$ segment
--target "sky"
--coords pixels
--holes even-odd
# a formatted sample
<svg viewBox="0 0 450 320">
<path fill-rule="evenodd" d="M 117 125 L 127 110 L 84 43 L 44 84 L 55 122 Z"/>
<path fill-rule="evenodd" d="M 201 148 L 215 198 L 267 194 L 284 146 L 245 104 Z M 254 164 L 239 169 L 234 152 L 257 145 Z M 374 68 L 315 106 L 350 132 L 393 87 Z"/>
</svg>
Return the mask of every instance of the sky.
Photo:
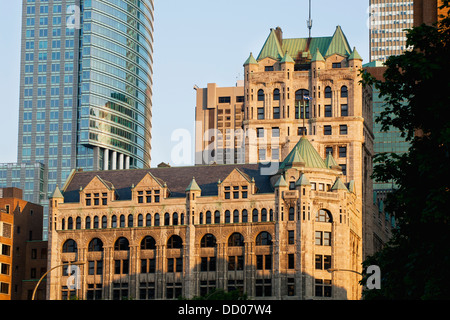
<svg viewBox="0 0 450 320">
<path fill-rule="evenodd" d="M 243 78 L 243 64 L 251 52 L 257 56 L 269 34 L 271 28 L 281 27 L 284 38 L 296 38 L 307 37 L 308 0 L 191 0 L 155 0 L 153 75 L 151 166 L 155 167 L 162 162 L 174 165 L 172 154 L 180 142 L 172 135 L 181 130 L 185 132 L 184 142 L 190 142 L 191 158 L 183 163 L 176 163 L 176 165 L 192 165 L 194 161 L 194 133 L 196 96 L 194 85 L 203 88 L 212 83 L 226 87 L 236 85 L 236 81 Z M 0 0 L 0 92 L 0 163 L 17 162 L 18 115 L 19 105 L 21 26 L 22 0 Z M 369 59 L 368 0 L 312 0 L 313 37 L 332 36 L 337 26 L 341 27 L 351 46 L 356 48 L 366 63 Z"/>
</svg>

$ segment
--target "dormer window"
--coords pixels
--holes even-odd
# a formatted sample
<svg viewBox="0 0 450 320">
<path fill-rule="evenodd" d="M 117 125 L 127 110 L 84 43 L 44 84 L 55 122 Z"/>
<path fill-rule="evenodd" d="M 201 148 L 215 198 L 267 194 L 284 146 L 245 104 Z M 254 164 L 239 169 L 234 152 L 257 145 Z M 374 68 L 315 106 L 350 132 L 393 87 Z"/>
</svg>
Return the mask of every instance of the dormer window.
<svg viewBox="0 0 450 320">
<path fill-rule="evenodd" d="M 85 196 L 86 199 L 85 200 L 86 206 L 90 206 L 91 204 L 91 195 L 92 194 L 89 193 L 85 194 Z"/>
<path fill-rule="evenodd" d="M 138 191 L 138 203 L 143 203 L 143 199 L 144 199 L 143 195 L 143 191 Z"/>
</svg>

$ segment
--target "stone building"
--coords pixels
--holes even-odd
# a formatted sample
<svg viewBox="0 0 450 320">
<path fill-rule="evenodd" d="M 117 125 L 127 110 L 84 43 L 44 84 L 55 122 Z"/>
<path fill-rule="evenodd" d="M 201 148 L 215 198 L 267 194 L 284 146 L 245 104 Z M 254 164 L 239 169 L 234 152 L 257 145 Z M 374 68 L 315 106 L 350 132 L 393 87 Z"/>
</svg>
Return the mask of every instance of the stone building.
<svg viewBox="0 0 450 320">
<path fill-rule="evenodd" d="M 374 137 L 373 133 L 372 88 L 364 87 L 360 84 L 362 64 L 363 60 L 355 48 L 351 49 L 350 45 L 341 27 L 337 26 L 333 36 L 304 38 L 283 38 L 283 31 L 279 27 L 271 30 L 258 55 L 250 54 L 244 64 L 243 109 L 243 122 L 231 121 L 224 141 L 235 148 L 235 158 L 230 151 L 225 160 L 244 159 L 242 163 L 265 163 L 265 174 L 275 174 L 278 163 L 291 152 L 302 136 L 306 135 L 319 154 L 324 159 L 330 154 L 342 170 L 342 179 L 346 184 L 354 180 L 357 199 L 357 208 L 362 213 L 365 237 L 364 246 L 364 257 L 374 252 L 374 236 L 372 230 L 376 208 L 373 203 L 373 183 L 371 179 Z M 215 88 L 213 96 L 210 86 L 205 90 L 197 90 L 196 121 L 203 121 L 201 127 L 204 132 L 196 130 L 196 154 L 202 151 L 208 155 L 219 154 L 219 147 L 214 143 L 200 138 L 208 130 L 216 127 L 221 109 L 238 109 L 242 106 L 231 101 L 231 105 L 223 105 L 218 101 L 226 95 Z M 207 164 L 217 162 L 217 157 L 207 161 L 208 157 L 203 156 L 203 163 Z"/>
<path fill-rule="evenodd" d="M 48 269 L 63 265 L 52 272 L 47 283 L 48 299 L 68 299 L 74 296 L 80 299 L 174 299 L 180 296 L 189 298 L 210 293 L 213 289 L 238 290 L 258 299 L 359 299 L 361 288 L 358 275 L 344 270 L 361 271 L 362 253 L 362 213 L 358 206 L 358 187 L 354 181 L 345 182 L 342 170 L 330 153 L 325 159 L 317 151 L 307 137 L 302 137 L 279 165 L 279 169 L 271 175 L 264 174 L 263 164 L 205 165 L 201 166 L 89 172 L 74 172 L 60 191 L 58 187 L 50 200 L 49 250 Z M 66 265 L 75 262 L 84 263 L 72 274 Z M 327 269 L 340 270 L 331 273 Z"/>
</svg>

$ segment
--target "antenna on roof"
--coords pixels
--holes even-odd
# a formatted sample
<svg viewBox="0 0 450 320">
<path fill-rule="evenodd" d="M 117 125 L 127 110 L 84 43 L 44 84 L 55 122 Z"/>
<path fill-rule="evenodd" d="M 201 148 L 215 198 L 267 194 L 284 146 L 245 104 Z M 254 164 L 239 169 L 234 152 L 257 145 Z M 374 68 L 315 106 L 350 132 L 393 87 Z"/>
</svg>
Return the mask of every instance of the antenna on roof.
<svg viewBox="0 0 450 320">
<path fill-rule="evenodd" d="M 307 26 L 309 30 L 309 38 L 311 38 L 311 31 L 313 24 L 313 22 L 311 18 L 311 0 L 309 0 L 309 19 L 307 21 Z"/>
</svg>

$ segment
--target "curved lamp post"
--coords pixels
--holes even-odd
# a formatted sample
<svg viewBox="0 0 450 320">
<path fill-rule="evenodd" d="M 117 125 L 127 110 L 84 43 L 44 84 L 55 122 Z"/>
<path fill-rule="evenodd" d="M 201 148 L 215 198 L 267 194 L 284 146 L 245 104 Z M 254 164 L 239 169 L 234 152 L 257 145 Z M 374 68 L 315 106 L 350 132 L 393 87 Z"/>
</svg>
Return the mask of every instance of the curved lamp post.
<svg viewBox="0 0 450 320">
<path fill-rule="evenodd" d="M 332 273 L 338 271 L 352 272 L 357 274 L 363 276 L 363 274 L 354 270 L 346 269 L 333 269 L 329 268 L 331 269 L 326 269 L 327 272 Z"/>
<path fill-rule="evenodd" d="M 56 266 L 47 271 L 40 279 L 36 285 L 34 291 L 33 290 L 32 300 L 36 299 L 35 298 L 35 295 L 38 288 L 38 287 L 44 278 L 52 271 L 57 268 L 58 268 L 66 266 L 75 265 L 83 265 L 87 263 L 85 262 L 73 262 L 75 263 L 61 264 Z"/>
</svg>

